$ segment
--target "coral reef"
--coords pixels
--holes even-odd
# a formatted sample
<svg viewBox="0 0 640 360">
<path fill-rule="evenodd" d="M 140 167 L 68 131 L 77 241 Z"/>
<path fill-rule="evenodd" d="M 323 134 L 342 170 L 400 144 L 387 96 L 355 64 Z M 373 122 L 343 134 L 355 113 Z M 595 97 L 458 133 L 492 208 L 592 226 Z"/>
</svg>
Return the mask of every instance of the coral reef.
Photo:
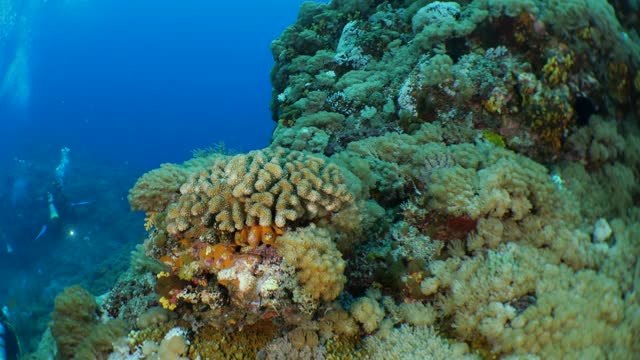
<svg viewBox="0 0 640 360">
<path fill-rule="evenodd" d="M 123 320 L 117 319 L 108 319 L 102 323 L 98 316 L 98 305 L 92 295 L 78 285 L 66 289 L 56 297 L 54 310 L 52 317 L 51 333 L 55 339 L 58 359 L 91 359 L 106 358 L 113 349 L 112 343 L 126 334 L 126 326 Z"/>
<path fill-rule="evenodd" d="M 156 303 L 170 311 L 180 312 L 189 309 L 191 321 L 205 324 L 212 323 L 225 328 L 241 328 L 261 321 L 311 313 L 339 296 L 346 280 L 344 276 L 345 263 L 337 246 L 338 241 L 348 249 L 360 231 L 362 220 L 353 193 L 360 191 L 359 180 L 347 170 L 324 157 L 279 147 L 274 147 L 233 156 L 214 154 L 195 159 L 181 165 L 165 165 L 144 175 L 130 192 L 131 207 L 147 211 L 146 227 L 151 234 L 145 243 L 146 256 L 134 253 L 132 269 L 150 272 L 156 275 L 151 286 L 159 297 Z M 124 317 L 133 311 L 111 294 L 109 312 Z M 138 307 L 138 324 L 145 309 L 155 304 L 147 302 Z M 171 182 L 166 179 L 181 179 L 182 183 Z"/>
<path fill-rule="evenodd" d="M 75 350 L 96 322 L 97 312 L 97 305 L 92 295 L 85 290 L 79 287 L 72 287 L 67 289 L 56 297 L 54 312 L 52 316 L 53 322 L 52 329 L 52 333 L 56 340 L 58 350 L 61 357 L 66 358 L 70 358 L 75 354 Z"/>
<path fill-rule="evenodd" d="M 621 13 L 624 1 L 473 0 L 464 2 L 335 0 L 327 4 L 309 2 L 302 5 L 298 20 L 271 44 L 274 57 L 272 113 L 277 124 L 269 147 L 240 155 L 205 154 L 180 165 L 167 164 L 142 176 L 128 196 L 133 209 L 146 211 L 147 240 L 135 254 L 129 276 L 123 276 L 106 299 L 105 310 L 133 329 L 117 350 L 124 358 L 138 354 L 171 358 L 362 358 L 385 359 L 428 358 L 600 358 L 633 359 L 640 349 L 637 335 L 640 331 L 640 127 L 638 123 L 640 44 L 635 17 Z M 76 340 L 61 347 L 78 347 Z"/>
<path fill-rule="evenodd" d="M 360 137 L 352 130 L 383 127 L 413 130 L 422 121 L 463 124 L 478 129 L 495 128 L 510 147 L 538 159 L 561 155 L 568 133 L 593 113 L 615 114 L 633 105 L 631 100 L 637 92 L 632 85 L 640 60 L 637 34 L 624 29 L 610 5 L 602 0 L 592 2 L 494 1 L 482 0 L 467 3 L 418 1 L 405 4 L 395 2 L 358 2 L 359 10 L 350 14 L 343 3 L 302 7 L 299 21 L 271 44 L 276 64 L 272 74 L 274 89 L 272 108 L 278 128 L 274 134 L 274 142 L 288 146 L 281 138 L 296 129 L 298 133 L 322 133 L 322 141 L 313 141 L 314 146 L 306 149 L 318 152 L 325 143 L 324 153 L 331 153 L 366 135 L 365 130 Z M 301 120 L 310 116 L 325 117 L 327 121 L 315 121 L 313 125 Z M 316 40 L 313 45 L 300 39 L 305 31 Z M 342 117 L 341 121 L 331 122 L 328 117 Z M 313 19 L 322 19 L 322 30 Z"/>
<path fill-rule="evenodd" d="M 338 210 L 346 203 L 351 201 L 352 197 L 344 184 L 339 169 L 321 158 L 310 156 L 300 152 L 275 148 L 215 160 L 210 166 L 193 172 L 188 179 L 179 185 L 179 195 L 176 201 L 168 204 L 162 199 L 155 199 L 156 188 L 147 186 L 148 183 L 163 183 L 167 171 L 171 172 L 178 166 L 167 166 L 153 171 L 142 177 L 131 192 L 130 197 L 134 209 L 150 212 L 166 209 L 167 230 L 169 234 L 183 233 L 194 227 L 214 223 L 212 227 L 222 231 L 231 232 L 255 225 L 284 227 L 287 223 L 303 219 L 310 220 Z M 169 187 L 164 191 L 178 190 L 178 186 Z"/>
<path fill-rule="evenodd" d="M 383 337 L 374 336 L 366 339 L 365 346 L 367 352 L 371 354 L 371 359 L 432 359 L 436 360 L 443 359 L 478 359 L 481 357 L 469 354 L 468 347 L 463 343 L 451 343 L 439 337 L 435 331 L 429 327 L 420 327 L 414 328 L 405 325 L 391 330 L 389 334 Z"/>
<path fill-rule="evenodd" d="M 290 232 L 278 238 L 277 248 L 284 261 L 296 269 L 296 275 L 299 283 L 312 298 L 330 301 L 338 297 L 342 290 L 346 279 L 344 275 L 345 263 L 331 238 L 329 231 L 324 229 L 317 229 L 313 226 Z"/>
<path fill-rule="evenodd" d="M 367 333 L 371 333 L 377 330 L 385 315 L 384 310 L 377 301 L 376 299 L 367 296 L 358 299 L 351 305 L 351 312 L 354 319 L 362 325 L 365 332 Z"/>
</svg>

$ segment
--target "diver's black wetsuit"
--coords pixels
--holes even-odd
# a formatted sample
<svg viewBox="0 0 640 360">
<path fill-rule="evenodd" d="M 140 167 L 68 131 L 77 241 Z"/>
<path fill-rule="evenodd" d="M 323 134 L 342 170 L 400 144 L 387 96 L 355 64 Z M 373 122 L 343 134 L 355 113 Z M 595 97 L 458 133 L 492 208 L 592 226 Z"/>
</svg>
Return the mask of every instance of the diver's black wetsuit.
<svg viewBox="0 0 640 360">
<path fill-rule="evenodd" d="M 14 328 L 10 324 L 8 320 L 4 314 L 0 312 L 0 337 L 3 339 L 0 342 L 0 355 L 4 351 L 5 358 L 8 360 L 18 360 L 20 355 L 20 344 L 16 333 Z"/>
</svg>

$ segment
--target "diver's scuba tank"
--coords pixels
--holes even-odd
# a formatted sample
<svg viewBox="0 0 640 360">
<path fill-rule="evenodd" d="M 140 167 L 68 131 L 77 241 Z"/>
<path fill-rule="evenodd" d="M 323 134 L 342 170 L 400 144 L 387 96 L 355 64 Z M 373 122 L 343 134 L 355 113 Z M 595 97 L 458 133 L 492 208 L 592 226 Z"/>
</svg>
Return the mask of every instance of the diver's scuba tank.
<svg viewBox="0 0 640 360">
<path fill-rule="evenodd" d="M 20 345 L 15 331 L 6 318 L 5 314 L 0 314 L 0 360 L 18 360 L 20 355 Z"/>
<path fill-rule="evenodd" d="M 59 219 L 59 215 L 54 203 L 53 194 L 49 191 L 47 194 L 48 205 L 50 217 L 50 220 L 54 221 Z"/>
</svg>

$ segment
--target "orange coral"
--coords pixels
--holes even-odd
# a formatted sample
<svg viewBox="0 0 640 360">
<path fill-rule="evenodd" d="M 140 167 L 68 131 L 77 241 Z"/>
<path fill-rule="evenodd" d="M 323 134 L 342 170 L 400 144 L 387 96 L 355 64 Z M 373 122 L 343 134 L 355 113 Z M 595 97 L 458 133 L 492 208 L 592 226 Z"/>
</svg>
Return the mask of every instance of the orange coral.
<svg viewBox="0 0 640 360">
<path fill-rule="evenodd" d="M 184 249 L 169 255 L 165 255 L 159 258 L 159 261 L 170 267 L 173 273 L 186 280 L 193 280 L 193 271 L 206 272 L 208 268 L 214 269 L 218 271 L 231 267 L 235 257 L 235 245 L 227 244 L 216 244 L 214 245 L 202 242 L 197 242 L 192 244 L 187 240 L 181 240 L 180 243 L 185 247 Z"/>
<path fill-rule="evenodd" d="M 216 283 L 226 288 L 231 299 L 238 304 L 253 304 L 260 300 L 260 289 L 264 290 L 267 285 L 258 281 L 262 273 L 256 273 L 257 265 L 270 256 L 276 256 L 274 245 L 277 237 L 284 234 L 283 229 L 273 226 L 263 226 L 255 225 L 243 229 L 235 233 L 233 242 L 229 242 L 229 237 L 225 235 L 223 242 L 217 243 L 211 243 L 203 241 L 193 241 L 191 237 L 186 237 L 176 240 L 172 251 L 160 257 L 159 261 L 166 265 L 171 269 L 170 273 L 158 273 L 158 282 L 163 284 L 157 293 L 162 297 L 160 301 L 165 308 L 173 310 L 182 302 L 195 303 L 202 301 L 194 291 L 193 286 L 198 288 L 209 287 L 211 283 Z"/>
<path fill-rule="evenodd" d="M 234 245 L 220 244 L 211 245 L 206 243 L 198 243 L 194 245 L 194 250 L 196 251 L 198 260 L 205 263 L 206 265 L 213 266 L 217 271 L 232 267 L 235 256 L 235 249 Z"/>
<path fill-rule="evenodd" d="M 170 256 L 167 255 L 160 257 L 158 260 L 165 265 L 166 265 L 172 268 L 172 270 L 175 266 L 175 260 Z"/>
<path fill-rule="evenodd" d="M 234 240 L 237 245 L 244 246 L 251 246 L 253 249 L 262 243 L 268 245 L 274 245 L 276 238 L 284 233 L 281 228 L 274 226 L 262 226 L 257 225 L 246 228 L 246 227 L 240 231 L 235 233 L 235 237 Z"/>
</svg>

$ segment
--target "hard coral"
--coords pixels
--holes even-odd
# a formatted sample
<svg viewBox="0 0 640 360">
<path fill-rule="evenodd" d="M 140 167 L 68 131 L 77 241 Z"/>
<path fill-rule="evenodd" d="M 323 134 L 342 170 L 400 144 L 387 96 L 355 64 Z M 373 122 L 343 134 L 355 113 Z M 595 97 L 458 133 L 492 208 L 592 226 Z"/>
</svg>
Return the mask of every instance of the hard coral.
<svg viewBox="0 0 640 360">
<path fill-rule="evenodd" d="M 128 199 L 133 210 L 143 210 L 149 212 L 160 211 L 164 209 L 168 203 L 170 203 L 178 192 L 180 185 L 187 180 L 189 174 L 188 169 L 182 166 L 173 164 L 162 164 L 159 169 L 155 169 L 147 173 L 140 178 L 129 192 Z"/>
<path fill-rule="evenodd" d="M 156 281 L 164 299 L 193 330 L 190 358 L 226 358 L 253 357 L 276 337 L 298 345 L 322 335 L 327 358 L 349 355 L 349 346 L 370 352 L 353 358 L 463 358 L 470 349 L 486 358 L 535 357 L 562 358 L 574 356 L 632 358 L 638 347 L 632 335 L 637 327 L 638 300 L 632 291 L 638 249 L 622 247 L 617 215 L 637 223 L 638 140 L 632 104 L 640 88 L 637 34 L 621 26 L 606 0 L 482 0 L 461 2 L 337 0 L 328 4 L 306 3 L 297 22 L 273 43 L 273 113 L 278 122 L 271 148 L 244 155 L 217 157 L 187 168 L 185 179 L 157 187 L 136 187 L 147 194 L 131 197 L 136 208 L 149 211 L 147 255 L 165 260 L 172 272 Z M 611 221 L 614 239 L 602 241 L 590 231 L 597 216 Z M 329 163 L 302 150 L 332 155 L 344 179 L 323 179 Z M 381 294 L 352 301 L 377 280 Z M 347 184 L 356 202 L 327 190 Z M 270 323 L 271 331 L 249 327 L 259 322 Z M 337 296 L 352 314 L 329 302 Z M 207 326 L 221 329 L 215 336 L 204 337 Z M 611 202 L 614 187 L 626 199 Z M 363 347 L 356 344 L 359 336 L 371 332 Z M 342 269 L 348 259 L 348 289 Z M 329 206 L 316 196 L 339 204 Z M 288 349 L 283 341 L 274 343 L 281 349 Z"/>
<path fill-rule="evenodd" d="M 236 232 L 235 235 L 234 240 L 237 245 L 243 246 L 248 245 L 255 248 L 262 243 L 269 245 L 275 244 L 277 236 L 283 234 L 283 229 L 273 226 L 262 226 L 256 225 L 247 228 L 243 228 L 240 232 Z"/>
<path fill-rule="evenodd" d="M 346 187 L 339 167 L 323 159 L 300 152 L 277 148 L 261 150 L 218 160 L 208 169 L 192 175 L 180 188 L 180 197 L 168 207 L 167 222 L 167 231 L 171 234 L 176 234 L 198 226 L 212 227 L 227 232 L 232 232 L 256 225 L 281 227 L 298 220 L 310 220 L 338 210 L 354 199 Z"/>
</svg>

